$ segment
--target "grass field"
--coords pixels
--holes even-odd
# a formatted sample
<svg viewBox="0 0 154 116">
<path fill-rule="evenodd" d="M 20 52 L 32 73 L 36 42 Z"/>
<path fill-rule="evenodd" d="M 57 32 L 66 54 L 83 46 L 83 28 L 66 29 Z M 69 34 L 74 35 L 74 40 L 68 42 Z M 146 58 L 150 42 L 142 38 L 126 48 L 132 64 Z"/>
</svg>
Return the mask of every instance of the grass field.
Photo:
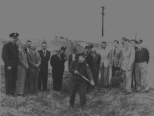
<svg viewBox="0 0 154 116">
<path fill-rule="evenodd" d="M 2 98 L 1 103 L 2 105 L 1 110 L 2 116 L 154 116 L 154 91 L 150 91 L 148 94 L 142 93 L 134 93 L 134 92 L 130 95 L 124 95 L 121 89 L 121 87 L 117 88 L 104 89 L 99 91 L 98 90 L 94 90 L 91 92 L 87 94 L 87 105 L 84 109 L 80 109 L 79 104 L 79 96 L 77 93 L 76 98 L 75 106 L 74 110 L 69 108 L 70 78 L 70 74 L 66 72 L 65 73 L 63 85 L 63 89 L 60 93 L 52 91 L 52 79 L 50 74 L 49 76 L 48 87 L 50 88 L 50 92 L 41 92 L 36 96 L 32 95 L 28 95 L 25 97 L 9 97 L 4 94 L 5 87 L 4 84 L 4 78 L 2 78 L 2 85 L 1 96 Z"/>
</svg>

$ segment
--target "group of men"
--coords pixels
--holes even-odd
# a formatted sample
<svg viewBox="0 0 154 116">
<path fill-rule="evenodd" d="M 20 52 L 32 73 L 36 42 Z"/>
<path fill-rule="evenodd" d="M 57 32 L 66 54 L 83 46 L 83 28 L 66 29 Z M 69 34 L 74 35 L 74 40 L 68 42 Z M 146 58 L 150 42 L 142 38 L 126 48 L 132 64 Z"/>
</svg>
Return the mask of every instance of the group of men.
<svg viewBox="0 0 154 116">
<path fill-rule="evenodd" d="M 140 91 L 149 92 L 147 76 L 147 65 L 149 61 L 149 52 L 147 48 L 142 47 L 142 40 L 130 40 L 126 38 L 122 38 L 121 46 L 118 40 L 114 40 L 114 49 L 108 49 L 106 42 L 102 42 L 101 47 L 98 53 L 98 49 L 92 45 L 85 46 L 85 52 L 78 51 L 78 55 L 75 47 L 71 50 L 74 52 L 67 57 L 65 53 L 67 47 L 61 47 L 54 51 L 57 53 L 51 56 L 50 51 L 47 50 L 47 43 L 43 41 L 41 45 L 42 49 L 36 52 L 36 45 L 31 44 L 31 42 L 29 39 L 26 43 L 27 46 L 24 49 L 27 55 L 28 63 L 29 67 L 27 71 L 26 81 L 25 85 L 28 92 L 32 93 L 36 93 L 42 90 L 42 83 L 43 85 L 43 92 L 48 90 L 47 86 L 48 72 L 48 62 L 50 62 L 52 68 L 53 88 L 54 91 L 61 91 L 62 87 L 63 76 L 65 65 L 66 60 L 68 59 L 68 68 L 72 76 L 71 80 L 72 83 L 70 101 L 70 106 L 74 107 L 75 96 L 78 86 L 80 89 L 80 102 L 82 107 L 86 104 L 85 95 L 87 91 L 91 88 L 91 85 L 98 85 L 98 78 L 100 72 L 100 85 L 105 88 L 110 87 L 110 83 L 109 74 L 111 68 L 112 70 L 112 79 L 116 76 L 117 72 L 122 71 L 124 83 L 124 90 L 125 94 L 131 94 L 133 87 L 138 92 Z M 19 61 L 18 60 L 18 50 L 16 44 L 19 34 L 17 33 L 13 33 L 9 35 L 12 39 L 11 42 L 6 43 L 3 48 L 2 53 L 2 58 L 4 62 L 6 89 L 6 94 L 11 95 L 15 94 L 16 88 L 17 74 Z"/>
<path fill-rule="evenodd" d="M 69 66 L 69 70 L 72 74 L 72 83 L 70 101 L 70 106 L 73 107 L 74 105 L 75 96 L 78 86 L 80 89 L 80 105 L 83 106 L 86 104 L 85 97 L 85 95 L 87 91 L 87 86 L 89 89 L 90 82 L 92 86 L 93 85 L 97 86 L 98 84 L 98 77 L 100 72 L 100 85 L 105 88 L 109 88 L 111 84 L 112 85 L 109 78 L 110 68 L 112 72 L 111 78 L 115 78 L 116 77 L 118 72 L 122 72 L 123 85 L 124 93 L 125 95 L 130 94 L 133 90 L 136 92 L 149 92 L 148 82 L 147 75 L 147 67 L 149 60 L 149 53 L 148 49 L 142 46 L 143 40 L 133 40 L 135 39 L 130 40 L 126 38 L 122 38 L 122 40 L 121 45 L 118 40 L 114 40 L 114 47 L 113 49 L 109 49 L 105 46 L 107 46 L 107 42 L 102 42 L 101 47 L 101 49 L 97 53 L 98 49 L 96 49 L 91 45 L 85 47 L 85 52 L 78 54 L 78 58 L 76 53 L 77 49 L 73 49 L 74 53 L 69 56 Z"/>
<path fill-rule="evenodd" d="M 23 51 L 26 55 L 27 56 L 23 59 L 26 59 L 28 63 L 28 69 L 26 69 L 26 75 L 24 87 L 24 93 L 37 94 L 39 90 L 40 91 L 47 91 L 49 90 L 47 86 L 48 76 L 48 64 L 49 60 L 52 67 L 53 87 L 54 90 L 56 91 L 60 91 L 62 86 L 62 82 L 64 70 L 64 64 L 67 59 L 66 55 L 65 54 L 66 47 L 61 47 L 60 49 L 56 50 L 56 54 L 52 56 L 51 55 L 50 51 L 47 50 L 47 42 L 43 41 L 41 44 L 42 49 L 38 51 L 36 51 L 36 44 L 32 43 L 30 39 L 26 42 L 26 46 L 22 46 Z M 21 64 L 25 61 L 20 60 L 19 62 L 19 46 L 17 45 L 17 41 L 21 41 L 18 38 L 19 34 L 17 33 L 11 33 L 10 35 L 11 41 L 4 44 L 2 51 L 2 58 L 4 62 L 5 80 L 6 90 L 6 94 L 16 96 L 16 89 L 17 79 L 20 78 L 17 74 L 21 65 L 19 66 L 20 62 Z"/>
</svg>

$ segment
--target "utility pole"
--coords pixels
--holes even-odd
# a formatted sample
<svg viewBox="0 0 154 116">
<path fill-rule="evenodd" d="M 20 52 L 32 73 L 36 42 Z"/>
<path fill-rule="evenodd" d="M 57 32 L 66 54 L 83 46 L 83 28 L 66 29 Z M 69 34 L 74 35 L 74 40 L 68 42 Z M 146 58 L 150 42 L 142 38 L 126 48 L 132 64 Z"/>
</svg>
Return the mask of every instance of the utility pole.
<svg viewBox="0 0 154 116">
<path fill-rule="evenodd" d="M 135 37 L 135 41 L 137 38 L 137 32 L 136 30 Z"/>
<path fill-rule="evenodd" d="M 104 14 L 105 16 L 104 11 L 105 7 L 103 6 L 101 6 L 102 10 L 102 14 L 101 12 L 102 16 L 102 38 L 104 35 Z"/>
</svg>

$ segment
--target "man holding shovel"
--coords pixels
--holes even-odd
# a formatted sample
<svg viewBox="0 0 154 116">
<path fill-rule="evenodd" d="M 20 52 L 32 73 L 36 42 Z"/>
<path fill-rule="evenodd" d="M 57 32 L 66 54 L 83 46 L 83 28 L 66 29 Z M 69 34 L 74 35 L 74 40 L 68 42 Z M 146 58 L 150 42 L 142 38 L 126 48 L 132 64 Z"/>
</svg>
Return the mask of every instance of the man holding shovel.
<svg viewBox="0 0 154 116">
<path fill-rule="evenodd" d="M 70 66 L 69 70 L 72 74 L 71 84 L 71 88 L 70 103 L 70 107 L 73 107 L 74 105 L 75 99 L 75 95 L 77 91 L 77 90 L 79 86 L 80 92 L 80 106 L 83 108 L 85 106 L 86 102 L 86 86 L 87 86 L 86 82 L 89 81 L 91 85 L 93 85 L 94 87 L 95 84 L 93 80 L 93 77 L 90 69 L 88 64 L 85 61 L 85 54 L 83 53 L 81 53 L 77 56 L 79 56 L 79 58 L 73 61 Z M 86 75 L 87 74 L 90 80 L 89 80 L 85 77 Z"/>
</svg>

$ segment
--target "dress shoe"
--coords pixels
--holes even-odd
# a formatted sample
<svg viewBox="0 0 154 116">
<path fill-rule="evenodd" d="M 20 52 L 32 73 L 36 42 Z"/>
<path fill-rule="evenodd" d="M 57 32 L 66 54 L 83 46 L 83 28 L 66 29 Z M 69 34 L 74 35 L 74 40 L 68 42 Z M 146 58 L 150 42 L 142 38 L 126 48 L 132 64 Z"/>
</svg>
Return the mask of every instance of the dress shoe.
<svg viewBox="0 0 154 116">
<path fill-rule="evenodd" d="M 145 90 L 145 93 L 149 93 L 149 90 Z"/>
</svg>

